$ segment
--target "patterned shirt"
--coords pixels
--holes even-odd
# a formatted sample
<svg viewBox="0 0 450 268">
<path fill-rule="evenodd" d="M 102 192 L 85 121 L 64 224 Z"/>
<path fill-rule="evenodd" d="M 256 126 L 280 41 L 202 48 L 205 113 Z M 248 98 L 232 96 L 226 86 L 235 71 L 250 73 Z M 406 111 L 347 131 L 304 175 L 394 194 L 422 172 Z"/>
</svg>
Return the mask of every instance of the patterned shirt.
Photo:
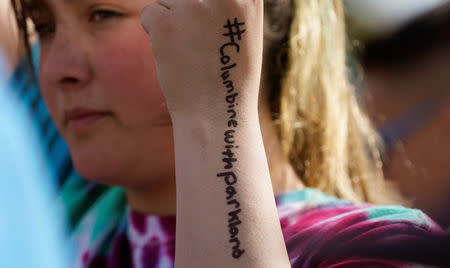
<svg viewBox="0 0 450 268">
<path fill-rule="evenodd" d="M 408 240 L 417 241 L 426 236 L 443 234 L 439 227 L 420 211 L 396 206 L 381 206 L 365 205 L 355 206 L 351 202 L 334 198 L 310 188 L 304 190 L 287 192 L 276 196 L 277 207 L 285 241 L 292 267 L 424 267 L 410 263 L 403 263 L 365 254 L 352 254 L 352 249 L 366 247 L 369 251 L 374 247 L 381 249 L 395 243 Z M 126 205 L 123 191 L 119 188 L 112 188 L 97 197 L 97 201 L 83 214 L 74 230 L 72 237 L 78 248 L 76 267 L 116 267 L 159 268 L 174 267 L 175 247 L 175 216 L 165 216 L 147 215 L 133 211 Z M 84 192 L 85 196 L 89 196 L 91 192 Z"/>
</svg>

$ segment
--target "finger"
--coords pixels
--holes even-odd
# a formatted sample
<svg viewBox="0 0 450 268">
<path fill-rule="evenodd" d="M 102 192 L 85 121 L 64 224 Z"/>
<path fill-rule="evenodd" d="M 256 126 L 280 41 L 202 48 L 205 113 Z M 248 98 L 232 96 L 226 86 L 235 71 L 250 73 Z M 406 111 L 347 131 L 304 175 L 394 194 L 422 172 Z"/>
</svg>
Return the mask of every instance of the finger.
<svg viewBox="0 0 450 268">
<path fill-rule="evenodd" d="M 167 9 L 171 9 L 173 2 L 172 0 L 157 0 L 157 3 L 167 8 Z"/>
<path fill-rule="evenodd" d="M 147 5 L 147 6 L 144 7 L 141 13 L 141 23 L 147 33 L 151 33 L 150 32 L 157 21 L 161 21 L 167 14 L 168 8 L 158 2 Z"/>
</svg>

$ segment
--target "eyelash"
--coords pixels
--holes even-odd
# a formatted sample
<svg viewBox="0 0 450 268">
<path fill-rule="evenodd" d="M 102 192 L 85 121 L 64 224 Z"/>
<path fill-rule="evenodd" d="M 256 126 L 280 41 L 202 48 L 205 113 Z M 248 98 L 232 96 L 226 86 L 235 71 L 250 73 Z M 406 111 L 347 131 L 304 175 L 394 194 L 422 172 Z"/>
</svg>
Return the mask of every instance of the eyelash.
<svg viewBox="0 0 450 268">
<path fill-rule="evenodd" d="M 91 13 L 90 17 L 90 21 L 96 23 L 100 23 L 104 21 L 105 20 L 113 19 L 114 18 L 119 17 L 122 15 L 112 10 L 102 9 L 98 9 L 100 10 L 95 10 Z M 100 18 L 96 18 L 96 16 L 101 16 Z"/>
<path fill-rule="evenodd" d="M 104 9 L 100 9 L 98 10 L 94 10 L 90 15 L 89 20 L 92 24 L 93 23 L 99 24 L 111 19 L 122 16 L 123 15 L 119 13 L 111 10 Z M 44 38 L 53 33 L 56 31 L 56 25 L 53 24 L 55 23 L 36 23 L 34 27 L 35 28 L 35 32 L 39 35 L 39 38 Z"/>
</svg>

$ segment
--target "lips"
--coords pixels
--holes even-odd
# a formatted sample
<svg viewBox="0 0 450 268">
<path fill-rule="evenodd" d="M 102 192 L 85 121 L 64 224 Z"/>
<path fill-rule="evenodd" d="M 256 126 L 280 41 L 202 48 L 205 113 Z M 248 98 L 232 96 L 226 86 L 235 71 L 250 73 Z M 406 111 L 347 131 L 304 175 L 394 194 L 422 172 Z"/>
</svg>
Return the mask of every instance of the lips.
<svg viewBox="0 0 450 268">
<path fill-rule="evenodd" d="M 64 126 L 68 128 L 71 132 L 78 133 L 83 132 L 87 130 L 100 120 L 108 116 L 112 115 L 112 113 L 103 111 L 84 108 L 75 108 L 73 109 L 69 109 L 64 112 Z"/>
</svg>

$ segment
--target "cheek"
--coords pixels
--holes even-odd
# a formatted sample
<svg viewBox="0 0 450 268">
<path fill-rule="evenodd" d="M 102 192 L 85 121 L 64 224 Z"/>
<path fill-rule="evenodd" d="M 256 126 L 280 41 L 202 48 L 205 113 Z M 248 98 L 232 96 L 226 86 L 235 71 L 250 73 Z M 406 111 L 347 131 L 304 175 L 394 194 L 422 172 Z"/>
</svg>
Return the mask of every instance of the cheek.
<svg viewBox="0 0 450 268">
<path fill-rule="evenodd" d="M 145 114 L 147 119 L 152 120 L 158 120 L 169 116 L 165 103 L 164 97 L 158 82 L 155 64 L 148 37 L 142 30 L 142 33 L 129 34 L 104 43 L 106 44 L 95 50 L 101 52 L 94 55 L 96 64 L 95 69 L 99 71 L 96 75 L 102 85 L 100 90 L 108 92 L 102 92 L 104 96 L 108 96 L 108 102 L 116 112 L 121 113 L 121 116 L 129 116 L 135 119 L 140 119 Z"/>
</svg>

